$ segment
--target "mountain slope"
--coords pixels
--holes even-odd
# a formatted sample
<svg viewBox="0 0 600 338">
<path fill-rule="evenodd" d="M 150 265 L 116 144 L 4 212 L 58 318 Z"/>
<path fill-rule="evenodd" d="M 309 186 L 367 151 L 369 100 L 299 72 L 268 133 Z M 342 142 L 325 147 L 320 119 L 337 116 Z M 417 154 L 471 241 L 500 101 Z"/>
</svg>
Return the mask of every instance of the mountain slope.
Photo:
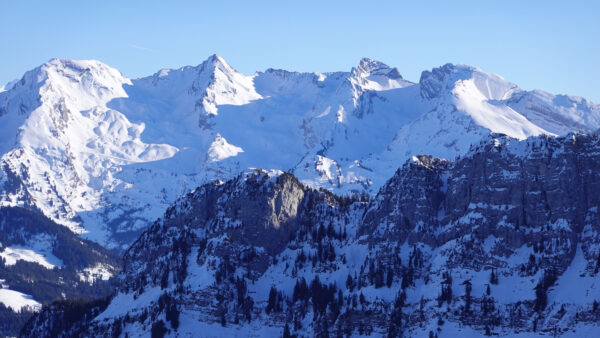
<svg viewBox="0 0 600 338">
<path fill-rule="evenodd" d="M 55 223 L 38 213 L 20 208 L 0 207 L 0 335 L 16 335 L 24 322 L 44 305 L 59 299 L 72 298 L 92 298 L 105 296 L 113 293 L 113 284 L 109 279 L 120 271 L 121 265 L 119 257 L 95 243 L 81 239 L 64 226 Z"/>
<path fill-rule="evenodd" d="M 96 61 L 53 60 L 25 74 L 21 80 L 0 93 L 0 169 L 0 204 L 38 209 L 48 217 L 91 239 L 113 248 L 125 248 L 178 197 L 197 186 L 215 179 L 228 179 L 249 168 L 270 168 L 292 172 L 306 185 L 346 194 L 364 192 L 374 194 L 407 158 L 424 153 L 451 159 L 466 152 L 492 131 L 520 139 L 541 134 L 560 135 L 570 131 L 590 132 L 600 127 L 600 107 L 581 98 L 553 95 L 539 91 L 527 92 L 496 75 L 486 73 L 474 67 L 450 64 L 423 73 L 418 84 L 403 79 L 398 70 L 375 60 L 363 59 L 349 72 L 321 73 L 299 73 L 271 69 L 248 76 L 238 72 L 215 54 L 198 66 L 162 70 L 151 76 L 134 80 L 127 79 L 116 70 Z"/>
<path fill-rule="evenodd" d="M 124 256 L 125 262 L 118 293 L 107 305 L 90 307 L 92 315 L 68 325 L 65 335 L 124 334 L 142 337 L 161 330 L 172 336 L 192 335 L 200 330 L 207 336 L 281 335 L 287 325 L 289 333 L 307 336 L 346 335 L 439 336 L 478 335 L 598 335 L 600 289 L 596 282 L 600 266 L 598 214 L 600 176 L 595 169 L 600 163 L 600 138 L 573 133 L 565 137 L 540 136 L 521 141 L 498 135 L 489 137 L 460 159 L 449 161 L 428 156 L 416 156 L 401 167 L 372 200 L 345 198 L 306 187 L 290 174 L 258 170 L 240 175 L 231 181 L 206 184 L 180 199 L 134 243 Z M 33 319 L 22 334 L 34 337 L 62 326 L 61 311 L 47 309 Z"/>
<path fill-rule="evenodd" d="M 3 174 L 0 181 L 4 181 L 3 205 L 23 205 L 37 208 L 56 221 L 65 225 L 75 232 L 83 232 L 80 218 L 82 213 L 103 207 L 102 193 L 113 188 L 120 182 L 114 176 L 122 165 L 170 157 L 177 151 L 170 145 L 146 144 L 139 139 L 144 128 L 143 124 L 132 124 L 120 113 L 106 107 L 106 103 L 116 97 L 126 95 L 122 85 L 129 82 L 119 72 L 96 61 L 79 61 L 54 60 L 29 72 L 10 90 L 0 94 L 4 103 L 0 115 L 3 121 L 1 133 L 6 136 L 1 140 Z"/>
</svg>

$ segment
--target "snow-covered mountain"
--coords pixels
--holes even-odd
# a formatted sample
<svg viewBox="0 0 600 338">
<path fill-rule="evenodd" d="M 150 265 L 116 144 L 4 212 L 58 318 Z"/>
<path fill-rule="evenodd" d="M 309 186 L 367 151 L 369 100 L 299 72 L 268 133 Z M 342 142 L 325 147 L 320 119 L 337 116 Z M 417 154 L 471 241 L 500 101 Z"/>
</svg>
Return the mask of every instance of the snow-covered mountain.
<svg viewBox="0 0 600 338">
<path fill-rule="evenodd" d="M 344 194 L 359 192 L 375 193 L 404 161 L 414 155 L 423 153 L 451 159 L 462 154 L 492 131 L 520 139 L 541 134 L 560 135 L 570 131 L 589 132 L 600 128 L 600 107 L 581 98 L 524 90 L 496 75 L 486 73 L 474 67 L 450 64 L 423 73 L 418 84 L 403 79 L 398 70 L 366 58 L 349 72 L 319 73 L 300 73 L 269 69 L 249 76 L 239 73 L 218 56 L 214 55 L 198 66 L 162 70 L 151 76 L 134 80 L 126 78 L 118 71 L 97 61 L 53 60 L 25 74 L 21 80 L 0 91 L 0 187 L 0 204 L 7 206 L 25 206 L 39 210 L 52 219 L 87 237 L 110 247 L 125 247 L 153 220 L 160 216 L 177 197 L 204 183 L 217 179 L 226 180 L 249 168 L 268 168 L 292 172 L 303 184 Z"/>
<path fill-rule="evenodd" d="M 301 336 L 448 337 L 511 336 L 597 337 L 600 333 L 600 286 L 597 281 L 600 268 L 600 219 L 598 214 L 600 179 L 600 138 L 596 135 L 569 134 L 563 137 L 538 136 L 521 141 L 498 135 L 489 136 L 458 160 L 450 161 L 429 156 L 415 156 L 399 168 L 372 199 L 345 198 L 304 186 L 293 175 L 274 170 L 246 172 L 229 181 L 208 183 L 177 200 L 126 252 L 117 294 L 110 300 L 83 305 L 47 307 L 23 328 L 23 337 L 54 336 L 159 337 L 204 336 Z"/>
</svg>

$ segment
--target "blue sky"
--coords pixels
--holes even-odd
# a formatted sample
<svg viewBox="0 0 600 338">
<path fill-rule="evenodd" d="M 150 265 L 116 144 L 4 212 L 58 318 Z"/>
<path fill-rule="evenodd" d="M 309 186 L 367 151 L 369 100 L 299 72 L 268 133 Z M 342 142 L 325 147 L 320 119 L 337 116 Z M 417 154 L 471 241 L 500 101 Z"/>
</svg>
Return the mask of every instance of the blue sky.
<svg viewBox="0 0 600 338">
<path fill-rule="evenodd" d="M 0 37 L 0 84 L 18 78 L 26 71 L 54 57 L 84 59 L 97 59 L 117 68 L 130 77 L 150 75 L 159 69 L 199 64 L 211 54 L 218 53 L 235 68 L 247 74 L 270 67 L 301 71 L 325 71 L 350 70 L 364 55 L 398 67 L 405 78 L 417 82 L 422 71 L 450 62 L 470 64 L 500 75 L 526 89 L 540 88 L 551 92 L 579 95 L 600 103 L 600 67 L 598 62 L 600 54 L 600 2 L 594 1 L 345 1 L 137 1 L 57 1 L 1 1 L 0 6 L 0 22 L 2 26 Z"/>
</svg>

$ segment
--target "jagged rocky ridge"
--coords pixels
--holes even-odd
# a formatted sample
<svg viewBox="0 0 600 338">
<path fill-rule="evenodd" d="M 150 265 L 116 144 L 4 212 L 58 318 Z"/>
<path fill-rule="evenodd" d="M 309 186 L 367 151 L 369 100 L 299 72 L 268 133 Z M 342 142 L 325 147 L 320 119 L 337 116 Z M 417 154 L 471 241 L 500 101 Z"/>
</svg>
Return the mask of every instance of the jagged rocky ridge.
<svg viewBox="0 0 600 338">
<path fill-rule="evenodd" d="M 470 66 L 449 64 L 423 72 L 417 84 L 404 79 L 396 68 L 365 58 L 348 72 L 302 73 L 270 69 L 250 75 L 240 74 L 219 56 L 213 55 L 197 66 L 161 70 L 152 75 L 138 79 L 128 79 L 117 70 L 97 61 L 54 59 L 28 72 L 18 81 L 6 86 L 0 95 L 0 205 L 25 207 L 36 210 L 73 231 L 113 249 L 124 250 L 180 196 L 198 186 L 216 179 L 227 180 L 250 168 L 271 168 L 293 173 L 306 186 L 328 189 L 340 194 L 363 193 L 375 194 L 401 163 L 419 153 L 451 159 L 468 151 L 469 147 L 495 131 L 519 139 L 542 134 L 559 136 L 572 131 L 593 132 L 600 127 L 600 106 L 578 97 L 523 90 L 500 77 Z"/>
<path fill-rule="evenodd" d="M 350 335 L 435 336 L 478 335 L 598 335 L 600 288 L 596 283 L 600 262 L 600 240 L 598 216 L 600 173 L 600 137 L 593 135 L 571 134 L 564 137 L 540 136 L 521 141 L 494 134 L 460 158 L 450 161 L 418 155 L 401 167 L 374 198 L 345 198 L 304 186 L 292 174 L 255 170 L 229 181 L 206 184 L 180 199 L 127 250 L 118 293 L 107 303 L 89 305 L 86 317 L 71 324 L 61 335 L 146 336 L 152 334 L 223 336 L 274 336 L 289 333 L 304 336 Z M 26 325 L 22 336 L 39 336 L 63 327 L 64 310 L 47 308 Z"/>
</svg>

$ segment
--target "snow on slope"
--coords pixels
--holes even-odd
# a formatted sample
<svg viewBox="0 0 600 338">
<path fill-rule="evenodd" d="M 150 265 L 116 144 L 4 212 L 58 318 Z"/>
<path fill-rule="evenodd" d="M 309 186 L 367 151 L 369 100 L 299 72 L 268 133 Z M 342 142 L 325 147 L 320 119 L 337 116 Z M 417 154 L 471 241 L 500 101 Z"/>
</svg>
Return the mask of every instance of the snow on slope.
<svg viewBox="0 0 600 338">
<path fill-rule="evenodd" d="M 38 252 L 29 248 L 25 248 L 16 246 L 14 247 L 7 247 L 0 253 L 0 257 L 5 258 L 5 265 L 15 265 L 18 260 L 22 260 L 39 264 L 48 269 L 52 269 L 63 264 L 61 261 L 50 253 L 44 252 Z"/>
<path fill-rule="evenodd" d="M 0 303 L 4 304 L 5 306 L 13 309 L 13 311 L 19 311 L 24 308 L 29 308 L 33 309 L 37 312 L 41 308 L 41 304 L 33 299 L 31 296 L 20 292 L 8 289 L 6 285 L 2 285 L 3 280 L 0 280 Z"/>
<path fill-rule="evenodd" d="M 78 273 L 81 281 L 89 283 L 93 283 L 97 280 L 108 280 L 114 275 L 111 271 L 111 267 L 100 263 L 94 266 L 86 268 L 82 271 Z"/>
<path fill-rule="evenodd" d="M 600 126 L 600 105 L 594 104 L 581 97 L 562 95 L 554 95 L 538 90 L 527 92 L 521 92 L 517 93 L 504 102 L 509 106 L 515 110 L 520 112 L 529 120 L 542 128 L 556 134 L 565 134 L 571 131 L 575 130 L 583 132 L 595 132 Z"/>
<path fill-rule="evenodd" d="M 463 153 L 491 131 L 521 139 L 538 134 L 560 134 L 572 130 L 594 130 L 600 127 L 600 107 L 580 98 L 525 91 L 497 76 L 472 67 L 449 64 L 424 73 L 417 84 L 404 80 L 397 69 L 374 60 L 364 59 L 349 72 L 321 73 L 300 73 L 271 69 L 251 75 L 240 74 L 219 56 L 214 55 L 198 66 L 162 70 L 151 76 L 135 80 L 126 79 L 116 70 L 96 61 L 53 60 L 27 73 L 19 82 L 0 94 L 0 151 L 2 155 L 0 182 L 6 187 L 0 197 L 2 205 L 32 205 L 53 219 L 99 242 L 113 246 L 129 243 L 178 196 L 209 180 L 230 178 L 248 167 L 275 168 L 293 172 L 303 183 L 344 193 L 365 191 L 372 193 L 410 156 L 423 153 L 450 158 Z"/>
<path fill-rule="evenodd" d="M 0 243 L 0 257 L 5 258 L 5 265 L 15 265 L 18 260 L 36 263 L 48 269 L 52 269 L 56 267 L 63 267 L 63 262 L 52 253 L 54 238 L 47 234 L 38 234 L 29 239 L 27 245 L 17 245 L 5 246 Z"/>
<path fill-rule="evenodd" d="M 14 80 L 2 85 L 0 85 L 0 92 L 3 92 L 9 90 L 17 83 L 18 83 L 18 80 Z"/>
</svg>

